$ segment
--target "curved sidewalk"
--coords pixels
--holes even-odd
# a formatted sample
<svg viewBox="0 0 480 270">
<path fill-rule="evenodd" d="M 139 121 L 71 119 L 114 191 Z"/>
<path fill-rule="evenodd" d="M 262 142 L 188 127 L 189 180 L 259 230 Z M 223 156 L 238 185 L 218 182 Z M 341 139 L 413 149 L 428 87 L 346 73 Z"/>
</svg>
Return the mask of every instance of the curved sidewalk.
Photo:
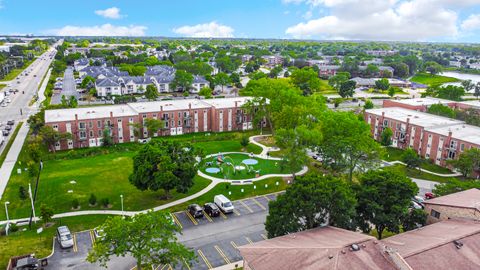
<svg viewBox="0 0 480 270">
<path fill-rule="evenodd" d="M 418 167 L 415 169 L 419 169 L 420 171 L 428 173 L 434 175 L 442 177 L 455 177 L 462 176 L 462 174 L 457 172 L 458 173 L 447 174 L 443 174 L 432 172 L 428 170 Z M 404 162 L 396 160 L 394 161 L 387 161 L 383 160 L 383 162 L 390 164 L 397 164 L 406 165 Z"/>
</svg>

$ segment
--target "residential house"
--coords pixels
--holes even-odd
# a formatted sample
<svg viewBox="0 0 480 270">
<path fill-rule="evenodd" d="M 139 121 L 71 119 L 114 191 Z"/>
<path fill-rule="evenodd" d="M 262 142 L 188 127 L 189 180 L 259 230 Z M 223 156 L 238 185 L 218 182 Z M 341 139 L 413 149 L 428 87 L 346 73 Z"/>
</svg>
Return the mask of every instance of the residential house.
<svg viewBox="0 0 480 270">
<path fill-rule="evenodd" d="M 342 66 L 334 65 L 320 65 L 319 68 L 319 77 L 328 77 L 335 76 L 338 71 L 341 67 Z"/>
<path fill-rule="evenodd" d="M 454 218 L 466 218 L 480 221 L 480 190 L 475 188 L 467 190 L 431 199 L 425 201 L 425 211 L 428 215 L 427 222 L 429 224 Z"/>
</svg>

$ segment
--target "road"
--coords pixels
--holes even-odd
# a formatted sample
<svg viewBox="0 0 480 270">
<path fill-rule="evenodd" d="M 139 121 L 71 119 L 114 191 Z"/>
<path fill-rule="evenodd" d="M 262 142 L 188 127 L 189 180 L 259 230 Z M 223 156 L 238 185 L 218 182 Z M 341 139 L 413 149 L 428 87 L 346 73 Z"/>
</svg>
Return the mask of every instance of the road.
<svg viewBox="0 0 480 270">
<path fill-rule="evenodd" d="M 264 225 L 268 211 L 268 201 L 276 199 L 277 193 L 245 199 L 233 202 L 235 209 L 235 213 L 213 217 L 193 218 L 185 212 L 177 212 L 172 214 L 176 224 L 182 228 L 182 234 L 178 236 L 178 240 L 191 249 L 197 255 L 197 260 L 192 262 L 192 266 L 188 269 L 184 264 L 171 267 L 174 269 L 183 269 L 202 270 L 237 262 L 242 260 L 237 247 L 254 242 L 262 241 L 267 237 Z M 47 259 L 49 264 L 46 269 L 101 269 L 98 265 L 89 263 L 85 261 L 88 251 L 95 242 L 95 237 L 91 231 L 75 233 L 75 244 L 73 249 L 61 249 L 56 241 L 53 255 Z M 124 257 L 112 257 L 108 264 L 108 269 L 130 269 L 135 266 L 135 260 L 129 256 Z M 160 265 L 155 269 L 170 269 L 170 266 Z"/>
<path fill-rule="evenodd" d="M 72 67 L 68 66 L 64 73 L 64 76 L 62 90 L 60 93 L 52 95 L 51 104 L 60 104 L 61 102 L 61 97 L 64 95 L 67 99 L 67 100 L 72 96 L 73 96 L 78 100 L 80 96 L 78 92 L 76 90 L 76 85 Z"/>
</svg>

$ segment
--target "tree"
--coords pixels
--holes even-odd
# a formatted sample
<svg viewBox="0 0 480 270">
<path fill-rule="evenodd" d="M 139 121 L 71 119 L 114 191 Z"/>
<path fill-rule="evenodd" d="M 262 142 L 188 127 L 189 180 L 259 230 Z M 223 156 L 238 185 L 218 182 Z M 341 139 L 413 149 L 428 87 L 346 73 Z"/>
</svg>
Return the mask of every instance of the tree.
<svg viewBox="0 0 480 270">
<path fill-rule="evenodd" d="M 473 80 L 465 80 L 461 82 L 461 84 L 464 88 L 465 92 L 469 92 L 474 89 L 476 85 L 471 81 Z"/>
<path fill-rule="evenodd" d="M 184 91 L 188 91 L 191 86 L 193 82 L 193 75 L 185 71 L 181 70 L 177 70 L 175 74 L 175 75 L 174 79 L 172 83 L 172 87 L 173 89 L 177 88 L 181 88 L 183 92 Z"/>
<path fill-rule="evenodd" d="M 341 84 L 339 91 L 339 95 L 343 98 L 349 97 L 353 97 L 354 91 L 356 86 L 356 82 L 351 80 L 348 80 L 342 83 Z"/>
<path fill-rule="evenodd" d="M 89 198 L 89 203 L 91 206 L 95 206 L 97 202 L 97 200 L 96 196 L 92 193 Z"/>
<path fill-rule="evenodd" d="M 462 173 L 462 175 L 466 177 L 474 174 L 474 172 L 480 170 L 480 149 L 476 148 L 471 148 L 467 150 L 466 150 L 459 155 L 458 159 L 454 160 L 449 160 L 448 162 L 455 168 L 460 172 Z"/>
<path fill-rule="evenodd" d="M 212 89 L 209 87 L 204 87 L 202 88 L 201 88 L 198 94 L 199 96 L 203 96 L 207 99 L 212 97 Z"/>
<path fill-rule="evenodd" d="M 230 78 L 227 74 L 223 72 L 220 72 L 214 76 L 214 81 L 215 85 L 220 85 L 222 88 L 222 93 L 224 90 L 224 86 L 226 86 L 230 84 L 231 83 L 231 79 Z"/>
<path fill-rule="evenodd" d="M 324 113 L 322 117 L 322 121 L 321 129 L 323 137 L 323 141 L 317 147 L 323 159 L 323 164 L 335 170 L 347 172 L 349 181 L 352 181 L 354 171 L 360 169 L 368 169 L 379 156 L 382 150 L 378 143 L 371 137 L 370 126 L 364 121 L 359 120 L 357 116 L 350 112 L 329 112 Z"/>
<path fill-rule="evenodd" d="M 392 144 L 392 140 L 391 139 L 393 135 L 393 131 L 388 127 L 384 129 L 381 134 L 381 145 L 386 146 L 390 146 Z"/>
<path fill-rule="evenodd" d="M 110 256 L 121 256 L 130 255 L 135 258 L 137 265 L 136 269 L 142 269 L 143 266 L 152 265 L 164 265 L 171 264 L 174 268 L 176 264 L 188 263 L 189 261 L 194 259 L 194 254 L 187 248 L 183 245 L 177 242 L 177 234 L 181 229 L 171 221 L 170 213 L 165 212 L 149 212 L 145 213 L 140 213 L 132 217 L 125 218 L 120 216 L 109 217 L 101 227 L 103 231 L 103 238 L 97 241 L 88 254 L 87 259 L 90 263 L 99 262 L 105 268 Z"/>
<path fill-rule="evenodd" d="M 395 87 L 389 87 L 388 91 L 388 95 L 391 97 L 395 97 L 394 96 L 396 92 L 396 91 Z"/>
<path fill-rule="evenodd" d="M 249 139 L 247 135 L 243 135 L 241 138 L 240 143 L 243 149 L 247 149 L 245 148 L 247 147 L 249 143 Z"/>
<path fill-rule="evenodd" d="M 377 88 L 377 89 L 385 91 L 389 89 L 390 88 L 390 84 L 388 80 L 389 79 L 383 78 L 379 80 L 376 80 L 375 83 L 375 88 Z"/>
<path fill-rule="evenodd" d="M 107 127 L 105 127 L 102 132 L 102 145 L 105 146 L 112 146 L 114 143 L 111 133 L 110 129 Z"/>
<path fill-rule="evenodd" d="M 378 66 L 377 66 L 373 64 L 368 64 L 365 70 L 366 75 L 370 76 L 374 76 L 379 73 L 379 69 Z"/>
<path fill-rule="evenodd" d="M 457 178 L 448 178 L 447 182 L 445 183 L 440 183 L 434 186 L 433 193 L 437 196 L 442 196 L 462 191 L 474 188 L 480 189 L 480 181 L 474 180 L 460 180 Z"/>
<path fill-rule="evenodd" d="M 409 213 L 407 215 L 403 220 L 402 225 L 403 230 L 405 231 L 409 231 L 426 225 L 427 218 L 428 214 L 422 209 L 410 209 Z"/>
<path fill-rule="evenodd" d="M 80 85 L 81 88 L 85 89 L 89 89 L 94 87 L 96 79 L 88 75 L 84 77 Z"/>
<path fill-rule="evenodd" d="M 311 173 L 301 177 L 297 177 L 291 186 L 286 189 L 286 193 L 278 196 L 276 200 L 269 203 L 269 213 L 266 219 L 265 227 L 270 238 L 313 228 L 327 224 L 343 228 L 351 228 L 355 212 L 356 201 L 353 193 L 349 186 L 343 180 L 329 176 L 323 176 Z"/>
<path fill-rule="evenodd" d="M 70 96 L 69 101 L 68 100 L 69 107 L 74 108 L 76 108 L 78 106 L 78 102 L 75 96 Z"/>
<path fill-rule="evenodd" d="M 307 96 L 320 89 L 320 80 L 318 77 L 318 73 L 313 70 L 313 69 L 305 67 L 306 68 L 298 69 L 294 70 L 289 77 L 292 83 L 302 90 L 304 95 Z"/>
<path fill-rule="evenodd" d="M 433 75 L 437 74 L 442 72 L 443 68 L 441 65 L 434 61 L 429 61 L 424 64 L 424 66 L 426 71 Z"/>
<path fill-rule="evenodd" d="M 44 204 L 43 203 L 40 207 L 40 217 L 45 225 L 53 220 L 52 219 L 54 213 L 52 208 Z"/>
<path fill-rule="evenodd" d="M 91 100 L 95 99 L 94 98 L 97 94 L 97 92 L 95 88 L 91 88 L 88 92 L 87 97 L 86 97 L 90 105 Z"/>
<path fill-rule="evenodd" d="M 456 114 L 455 110 L 454 110 L 449 107 L 439 103 L 440 104 L 434 104 L 429 107 L 428 106 L 427 112 L 433 114 L 450 118 L 455 118 Z"/>
<path fill-rule="evenodd" d="M 155 85 L 154 84 L 150 84 L 146 86 L 145 97 L 149 100 L 156 100 L 158 98 L 159 94 L 157 89 Z"/>
<path fill-rule="evenodd" d="M 178 142 L 166 141 L 159 141 L 157 142 L 150 142 L 142 147 L 133 158 L 133 172 L 129 177 L 129 181 L 140 190 L 149 190 L 156 191 L 162 188 L 165 192 L 165 197 L 169 197 L 169 191 L 175 188 L 178 192 L 185 193 L 194 185 L 193 180 L 196 173 L 196 152 L 192 145 Z"/>
<path fill-rule="evenodd" d="M 39 134 L 43 141 L 49 148 L 55 154 L 56 150 L 55 144 L 60 141 L 63 140 L 72 138 L 70 133 L 62 133 L 55 130 L 50 126 L 44 126 L 40 128 Z"/>
<path fill-rule="evenodd" d="M 407 148 L 402 155 L 402 160 L 406 165 L 409 168 L 417 168 L 420 164 L 422 160 L 420 158 L 415 150 L 411 148 Z"/>
<path fill-rule="evenodd" d="M 165 125 L 163 121 L 161 120 L 150 118 L 146 118 L 144 122 L 144 125 L 147 130 L 148 136 L 149 137 L 153 137 L 154 135 L 154 133 L 156 133 Z"/>
<path fill-rule="evenodd" d="M 394 69 L 394 75 L 398 77 L 405 78 L 409 76 L 410 74 L 409 70 L 409 66 L 405 63 L 401 62 L 396 62 L 389 65 Z"/>
<path fill-rule="evenodd" d="M 403 222 L 408 213 L 408 210 L 411 204 L 411 198 L 415 196 L 418 192 L 418 186 L 410 179 L 401 173 L 393 170 L 371 170 L 361 176 L 358 183 L 354 187 L 358 204 L 356 210 L 358 215 L 357 220 L 359 227 L 366 233 L 370 232 L 374 227 L 380 240 L 385 229 L 391 232 L 398 233 Z"/>
<path fill-rule="evenodd" d="M 365 102 L 364 107 L 364 109 L 370 109 L 374 108 L 374 106 L 373 102 L 369 99 L 368 98 Z"/>
<path fill-rule="evenodd" d="M 463 87 L 451 85 L 447 85 L 449 86 L 439 87 L 437 89 L 437 97 L 439 98 L 457 101 L 460 101 L 465 94 L 465 91 Z"/>
<path fill-rule="evenodd" d="M 473 95 L 476 97 L 477 97 L 477 100 L 480 96 L 480 82 L 477 82 L 475 86 Z"/>
</svg>

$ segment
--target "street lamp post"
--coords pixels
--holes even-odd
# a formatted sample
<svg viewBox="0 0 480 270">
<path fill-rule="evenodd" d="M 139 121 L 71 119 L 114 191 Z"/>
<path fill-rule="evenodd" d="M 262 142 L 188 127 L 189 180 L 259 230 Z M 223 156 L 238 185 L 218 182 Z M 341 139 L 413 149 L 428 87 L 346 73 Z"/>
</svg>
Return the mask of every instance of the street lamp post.
<svg viewBox="0 0 480 270">
<path fill-rule="evenodd" d="M 7 201 L 3 204 L 5 204 L 5 208 L 7 221 L 6 228 L 6 235 L 8 235 L 9 225 L 9 221 L 8 208 L 8 204 L 11 204 L 9 203 L 11 202 Z"/>
<path fill-rule="evenodd" d="M 121 201 L 121 205 L 122 217 L 124 215 L 124 211 L 123 200 L 123 194 L 120 195 Z"/>
</svg>

